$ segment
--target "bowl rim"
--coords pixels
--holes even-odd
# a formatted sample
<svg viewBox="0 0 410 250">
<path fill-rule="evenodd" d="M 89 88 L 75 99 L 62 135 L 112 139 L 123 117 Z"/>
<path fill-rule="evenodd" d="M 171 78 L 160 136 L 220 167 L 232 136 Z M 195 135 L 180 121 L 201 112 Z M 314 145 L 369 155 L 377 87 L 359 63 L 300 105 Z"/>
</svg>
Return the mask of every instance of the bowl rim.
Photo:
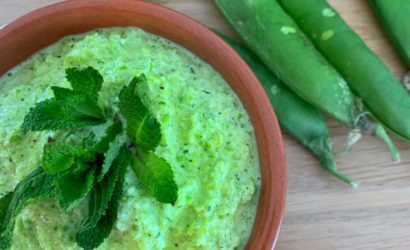
<svg viewBox="0 0 410 250">
<path fill-rule="evenodd" d="M 202 45 L 196 49 L 187 43 L 184 36 L 176 37 L 160 34 L 158 30 L 152 31 L 136 25 L 130 25 L 139 27 L 146 31 L 160 36 L 180 45 L 199 57 L 211 66 L 222 75 L 231 88 L 240 99 L 251 119 L 252 126 L 254 127 L 259 157 L 262 186 L 258 203 L 258 209 L 251 235 L 249 237 L 247 249 L 272 249 L 276 243 L 285 208 L 287 182 L 286 163 L 282 135 L 274 112 L 267 96 L 258 80 L 252 71 L 237 53 L 226 43 L 213 32 L 190 17 L 169 8 L 156 4 L 132 0 L 70 0 L 56 3 L 37 9 L 26 14 L 5 25 L 0 28 L 0 54 L 5 54 L 8 48 L 13 46 L 13 41 L 24 41 L 25 32 L 29 33 L 30 25 L 36 29 L 47 29 L 47 18 L 59 18 L 58 15 L 64 15 L 69 12 L 72 14 L 77 11 L 92 11 L 123 12 L 124 16 L 130 13 L 148 16 L 154 20 L 173 23 L 170 27 L 175 29 Z M 56 42 L 52 41 L 44 45 L 40 45 L 34 50 L 30 47 L 27 55 L 15 60 L 15 64 L 1 65 L 4 57 L 0 60 L 0 76 L 13 66 L 21 62 L 33 53 Z M 215 60 L 200 51 L 201 48 L 216 57 Z M 234 73 L 225 73 L 219 67 L 228 67 Z M 212 49 L 217 49 L 220 54 L 212 53 Z M 232 79 L 239 79 L 240 84 L 234 83 Z M 252 104 L 246 105 L 244 100 L 248 100 Z M 115 27 L 119 25 L 111 25 Z"/>
</svg>

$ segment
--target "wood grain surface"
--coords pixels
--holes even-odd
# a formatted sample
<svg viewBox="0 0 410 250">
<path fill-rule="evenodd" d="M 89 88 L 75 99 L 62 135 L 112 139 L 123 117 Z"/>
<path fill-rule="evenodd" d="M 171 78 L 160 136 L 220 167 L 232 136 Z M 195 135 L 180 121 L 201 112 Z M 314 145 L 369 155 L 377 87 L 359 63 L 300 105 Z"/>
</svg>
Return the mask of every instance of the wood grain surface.
<svg viewBox="0 0 410 250">
<path fill-rule="evenodd" d="M 337 159 L 340 170 L 357 179 L 361 183 L 357 189 L 352 189 L 325 173 L 313 157 L 293 139 L 285 135 L 288 169 L 288 193 L 286 214 L 276 249 L 290 250 L 307 249 L 321 250 L 334 249 L 410 249 L 410 143 L 395 139 L 403 157 L 399 164 L 393 164 L 385 145 L 377 139 L 367 136 L 354 146 L 353 151 Z M 381 30 L 365 0 L 331 0 L 330 2 L 353 28 L 384 61 L 398 77 L 402 78 L 406 70 L 403 64 Z M 152 0 L 155 2 L 179 11 L 210 27 L 234 36 L 234 34 L 211 0 Z M 29 11 L 59 1 L 57 0 L 0 0 L 0 26 Z M 343 147 L 348 130 L 342 127 L 338 123 L 328 119 L 335 146 L 339 150 Z"/>
</svg>

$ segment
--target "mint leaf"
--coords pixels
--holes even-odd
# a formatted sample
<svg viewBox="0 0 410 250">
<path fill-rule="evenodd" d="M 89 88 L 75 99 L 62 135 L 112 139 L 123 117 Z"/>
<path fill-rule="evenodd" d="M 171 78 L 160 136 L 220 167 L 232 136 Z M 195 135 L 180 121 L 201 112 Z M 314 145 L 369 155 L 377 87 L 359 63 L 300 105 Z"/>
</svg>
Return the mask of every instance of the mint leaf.
<svg viewBox="0 0 410 250">
<path fill-rule="evenodd" d="M 123 138 L 119 135 L 109 144 L 109 148 L 108 149 L 104 154 L 104 160 L 99 172 L 98 171 L 97 178 L 97 182 L 101 182 L 103 179 L 106 173 L 108 172 L 114 161 L 118 156 L 120 152 L 121 148 L 124 144 Z"/>
<path fill-rule="evenodd" d="M 71 89 L 64 88 L 56 86 L 52 86 L 51 88 L 54 94 L 55 99 L 58 100 L 63 100 L 74 93 Z"/>
<path fill-rule="evenodd" d="M 87 119 L 104 120 L 104 115 L 100 107 L 89 97 L 81 93 L 77 93 L 70 90 L 68 90 L 64 96 L 59 96 L 59 99 L 57 99 L 62 107 L 68 112 L 72 112 L 77 118 Z"/>
<path fill-rule="evenodd" d="M 34 107 L 30 109 L 29 113 L 25 116 L 24 121 L 21 127 L 24 132 L 33 131 L 53 130 L 75 128 L 87 126 L 97 125 L 106 121 L 100 108 L 87 97 L 78 94 L 74 94 L 62 100 L 58 100 L 54 98 L 38 103 Z"/>
<path fill-rule="evenodd" d="M 82 222 L 80 231 L 76 234 L 76 239 L 79 246 L 85 249 L 93 249 L 98 247 L 109 235 L 113 227 L 118 215 L 119 202 L 122 195 L 126 170 L 130 160 L 130 153 L 125 147 L 121 147 L 119 156 L 114 162 L 107 175 L 106 175 L 101 183 L 96 184 L 92 191 L 89 204 L 89 217 Z"/>
<path fill-rule="evenodd" d="M 86 93 L 76 92 L 72 90 L 64 88 L 53 86 L 52 89 L 54 93 L 55 99 L 61 103 L 61 105 L 65 106 L 72 109 L 73 111 L 77 112 L 78 115 L 82 116 L 98 118 L 104 118 L 104 114 L 97 104 L 97 100 L 92 99 L 93 97 L 88 96 Z"/>
<path fill-rule="evenodd" d="M 86 250 L 90 250 L 96 248 L 109 236 L 116 221 L 118 216 L 119 202 L 123 193 L 123 180 L 117 182 L 112 198 L 112 200 L 110 200 L 108 208 L 104 216 L 102 216 L 98 222 L 94 227 L 83 230 L 79 232 L 76 236 L 76 240 L 78 245 Z M 100 195 L 103 193 L 95 193 L 94 198 Z"/>
<path fill-rule="evenodd" d="M 178 193 L 178 188 L 175 182 L 173 172 L 171 166 L 164 159 L 157 156 L 151 152 L 139 152 L 134 159 L 132 166 L 135 173 L 138 179 L 141 183 L 154 197 L 154 198 L 160 202 L 167 203 L 174 205 L 177 199 Z"/>
<path fill-rule="evenodd" d="M 73 90 L 59 87 L 52 87 L 55 97 L 36 104 L 29 112 L 26 116 L 21 127 L 24 132 L 31 131 L 53 130 L 75 128 L 86 126 L 98 125 L 105 122 L 104 114 L 97 103 L 98 97 L 98 93 L 101 88 L 103 80 L 102 76 L 97 71 L 90 67 L 83 70 L 72 68 L 66 70 L 66 76 L 72 86 Z"/>
<path fill-rule="evenodd" d="M 88 163 L 93 163 L 99 160 L 100 155 L 102 159 L 102 153 L 96 150 L 101 149 L 108 150 L 109 140 L 114 135 L 110 132 L 113 125 L 106 130 L 110 133 L 105 136 L 98 142 L 95 141 L 95 134 L 92 132 L 84 138 L 80 138 L 76 140 L 50 142 L 45 145 L 43 155 L 42 161 L 43 165 L 43 169 L 50 174 L 57 174 L 62 172 L 72 167 L 74 163 L 78 160 Z M 107 146 L 103 147 L 102 146 L 107 143 Z"/>
<path fill-rule="evenodd" d="M 36 200 L 49 198 L 54 196 L 54 192 L 53 184 L 55 179 L 52 175 L 47 175 L 42 168 L 38 168 L 17 185 L 13 193 L 2 198 L 1 202 L 0 215 L 1 222 L 0 227 L 0 249 L 7 249 L 11 247 L 12 241 L 12 236 L 16 218 L 17 216 L 29 202 Z M 4 207 L 7 206 L 7 210 L 4 214 Z"/>
<path fill-rule="evenodd" d="M 93 146 L 93 151 L 99 153 L 104 154 L 109 148 L 111 142 L 123 131 L 122 124 L 120 121 L 115 121 L 112 125 L 107 128 L 105 132 L 105 135 L 97 144 Z"/>
<path fill-rule="evenodd" d="M 4 220 L 6 216 L 7 212 L 7 210 L 12 199 L 14 192 L 11 192 L 9 193 L 0 199 L 0 223 L 3 223 Z M 1 225 L 3 224 L 0 224 Z"/>
<path fill-rule="evenodd" d="M 127 133 L 129 137 L 134 139 L 137 132 L 140 124 L 143 120 L 148 112 L 148 109 L 145 107 L 136 91 L 136 84 L 146 84 L 146 79 L 144 75 L 140 75 L 142 76 L 133 79 L 128 86 L 124 86 L 120 92 L 119 97 L 119 108 L 122 115 L 125 119 L 127 124 Z"/>
<path fill-rule="evenodd" d="M 143 150 L 147 151 L 154 150 L 159 144 L 162 136 L 159 123 L 154 117 L 149 114 L 147 114 L 142 121 L 139 126 L 137 132 L 135 136 L 135 141 L 138 147 Z"/>
<path fill-rule="evenodd" d="M 160 125 L 153 115 L 149 113 L 148 108 L 144 106 L 143 102 L 136 92 L 136 84 L 146 84 L 146 79 L 144 75 L 139 76 L 141 77 L 134 78 L 128 86 L 124 86 L 120 93 L 119 97 L 120 101 L 119 105 L 120 111 L 127 123 L 127 134 L 137 145 L 140 149 L 147 151 L 154 150 L 159 144 L 161 137 Z"/>
<path fill-rule="evenodd" d="M 70 82 L 74 92 L 81 93 L 87 95 L 92 99 L 96 101 L 98 98 L 98 93 L 101 89 L 103 81 L 103 78 L 99 72 L 91 67 L 84 68 L 86 69 L 70 68 L 66 69 L 66 79 Z"/>
<path fill-rule="evenodd" d="M 77 203 L 88 194 L 93 187 L 95 178 L 94 175 L 96 167 L 91 167 L 81 161 L 77 161 L 74 166 L 70 169 L 63 173 L 58 176 L 55 182 L 56 191 L 60 206 L 65 209 Z"/>
<path fill-rule="evenodd" d="M 90 209 L 89 216 L 82 224 L 82 228 L 87 229 L 95 226 L 102 215 L 104 215 L 110 200 L 115 188 L 116 183 L 118 179 L 123 168 L 125 168 L 129 165 L 130 159 L 130 153 L 124 145 L 120 150 L 120 152 L 116 159 L 101 183 L 96 184 L 93 189 L 93 193 L 103 193 L 102 195 L 96 196 L 91 195 L 90 200 Z"/>
<path fill-rule="evenodd" d="M 47 143 L 44 148 L 44 154 L 42 159 L 43 165 L 43 169 L 49 174 L 56 174 L 64 171 L 70 168 L 74 164 L 76 157 L 80 156 L 83 152 L 83 149 L 75 145 L 65 142 L 59 141 L 57 142 Z"/>
</svg>

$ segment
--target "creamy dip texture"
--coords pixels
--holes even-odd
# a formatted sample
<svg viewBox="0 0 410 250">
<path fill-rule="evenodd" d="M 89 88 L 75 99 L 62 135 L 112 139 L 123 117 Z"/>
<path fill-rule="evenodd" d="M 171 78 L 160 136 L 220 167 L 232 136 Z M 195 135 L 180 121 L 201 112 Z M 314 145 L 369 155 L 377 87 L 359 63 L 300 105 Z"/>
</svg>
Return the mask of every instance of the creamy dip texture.
<svg viewBox="0 0 410 250">
<path fill-rule="evenodd" d="M 253 129 L 248 116 L 239 100 L 221 76 L 210 66 L 186 50 L 169 41 L 135 28 L 113 28 L 99 30 L 81 35 L 68 37 L 41 51 L 4 75 L 0 79 L 0 197 L 12 191 L 19 181 L 41 164 L 43 148 L 52 132 L 30 132 L 23 135 L 20 129 L 24 117 L 35 103 L 53 97 L 50 86 L 69 87 L 64 70 L 70 67 L 81 67 L 92 66 L 100 72 L 104 78 L 100 99 L 105 104 L 114 107 L 119 103 L 116 98 L 120 89 L 134 77 L 144 73 L 148 80 L 148 86 L 139 86 L 138 90 L 152 112 L 161 124 L 162 140 L 155 153 L 164 158 L 171 164 L 179 190 L 176 206 L 159 203 L 140 186 L 132 170 L 127 174 L 125 192 L 120 205 L 119 218 L 110 236 L 98 249 L 228 249 L 243 248 L 250 234 L 256 212 L 260 184 L 258 159 Z M 13 239 L 13 249 L 79 249 L 74 238 L 82 219 L 88 210 L 86 201 L 72 211 L 62 211 L 55 200 L 33 202 L 18 216 Z"/>
</svg>

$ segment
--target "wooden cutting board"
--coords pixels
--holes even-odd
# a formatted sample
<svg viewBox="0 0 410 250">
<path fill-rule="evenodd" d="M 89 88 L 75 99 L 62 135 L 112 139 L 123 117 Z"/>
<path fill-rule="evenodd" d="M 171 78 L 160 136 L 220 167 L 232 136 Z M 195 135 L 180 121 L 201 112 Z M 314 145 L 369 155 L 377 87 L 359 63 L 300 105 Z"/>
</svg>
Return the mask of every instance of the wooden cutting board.
<svg viewBox="0 0 410 250">
<path fill-rule="evenodd" d="M 337 160 L 340 169 L 360 182 L 359 188 L 353 189 L 331 177 L 321 169 L 317 161 L 293 139 L 285 135 L 288 169 L 288 193 L 286 214 L 276 249 L 311 249 L 315 250 L 342 249 L 350 250 L 355 249 L 410 249 L 410 143 L 395 139 L 403 157 L 401 163 L 393 165 L 385 145 L 375 138 L 366 137 L 354 146 L 353 151 Z M 365 41 L 385 62 L 398 77 L 402 78 L 405 72 L 405 67 L 385 37 L 365 0 L 331 0 L 330 2 Z M 234 34 L 211 0 L 156 0 L 152 1 L 182 12 L 208 26 L 233 36 Z M 29 11 L 59 0 L 0 0 L 0 26 Z M 341 149 L 346 138 L 347 130 L 329 118 L 329 124 L 336 148 Z"/>
</svg>

